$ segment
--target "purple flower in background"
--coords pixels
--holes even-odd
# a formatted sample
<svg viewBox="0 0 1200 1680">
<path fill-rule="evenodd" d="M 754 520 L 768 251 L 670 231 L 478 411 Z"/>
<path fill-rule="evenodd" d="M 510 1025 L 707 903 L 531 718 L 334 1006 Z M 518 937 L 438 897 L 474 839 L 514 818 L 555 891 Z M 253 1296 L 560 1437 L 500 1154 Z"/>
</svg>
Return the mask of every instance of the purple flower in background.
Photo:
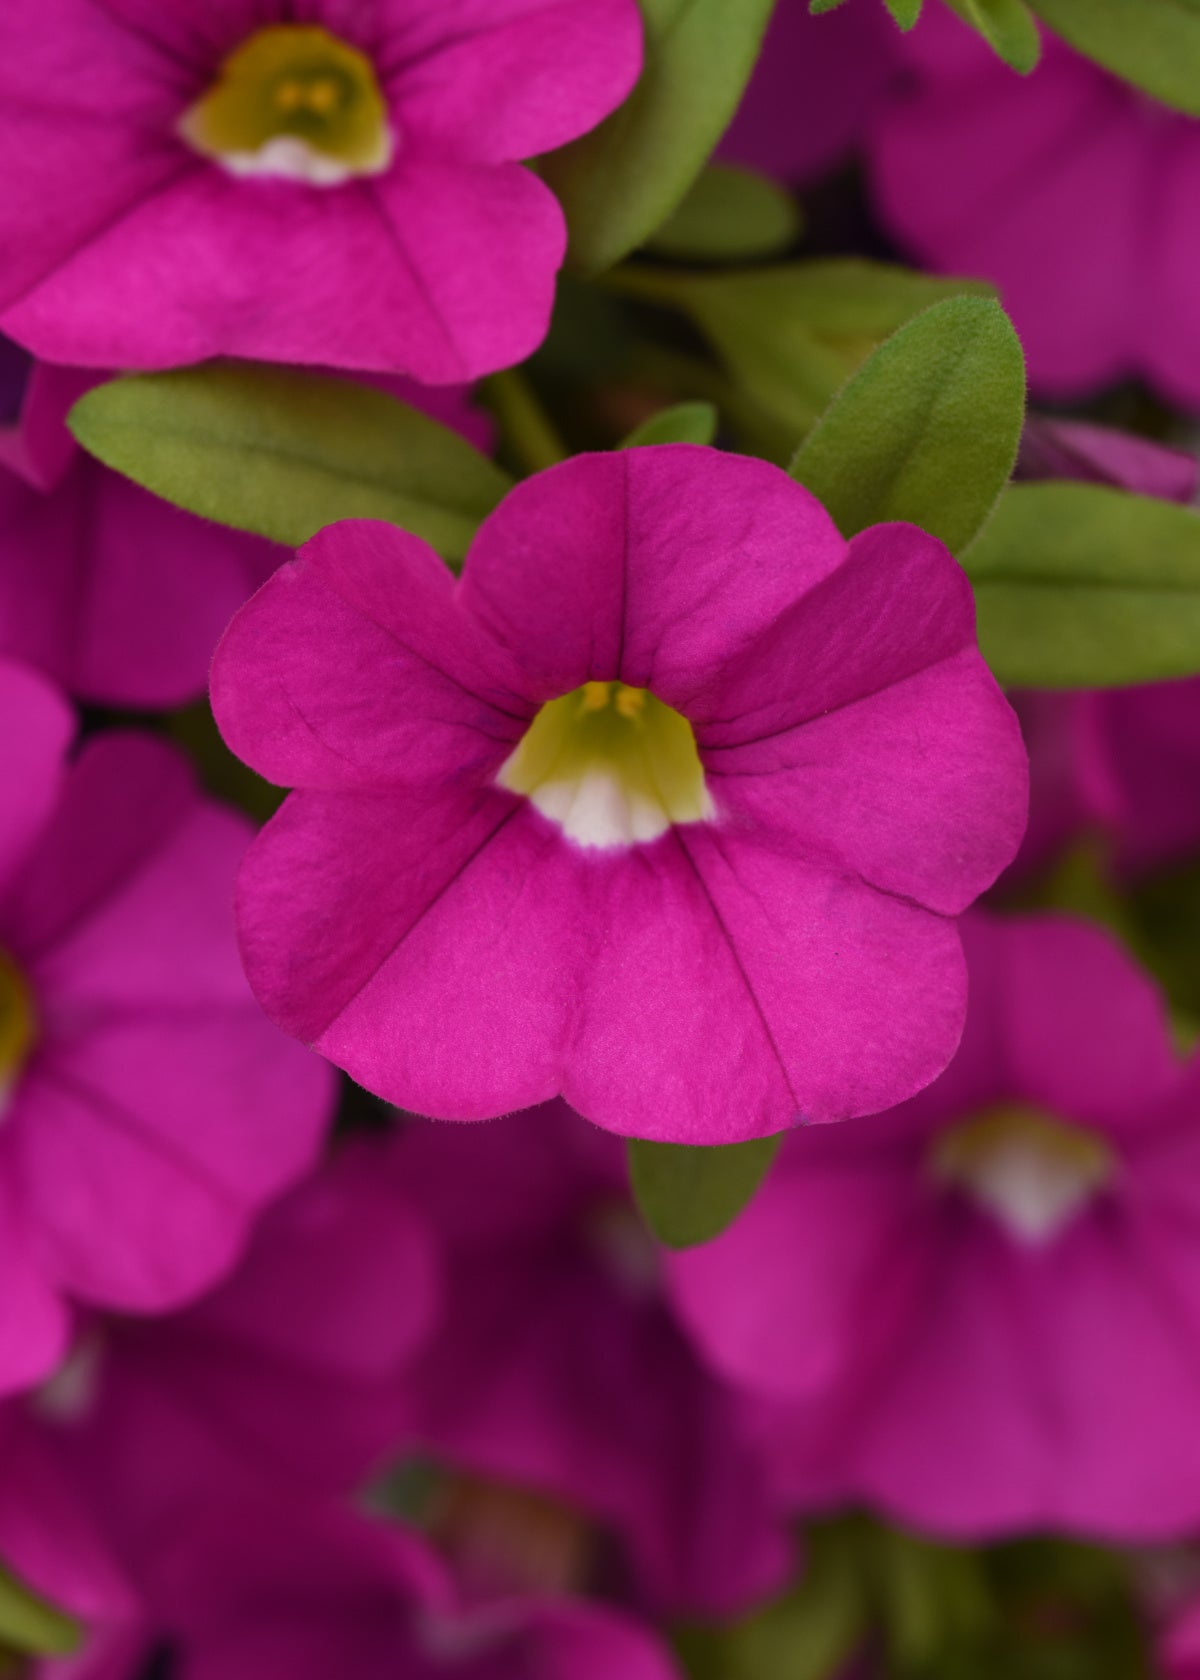
<svg viewBox="0 0 1200 1680">
<path fill-rule="evenodd" d="M 215 645 L 231 616 L 280 563 L 285 552 L 276 545 L 197 518 L 142 490 L 79 450 L 65 424 L 68 409 L 102 376 L 87 370 L 35 363 L 2 340 L 9 374 L 7 409 L 0 407 L 0 653 L 35 664 L 75 695 L 92 702 L 143 708 L 173 707 L 203 694 Z M 490 443 L 489 425 L 460 388 L 424 388 L 402 379 L 379 377 L 368 381 L 449 425 L 486 450 Z"/>
<path fill-rule="evenodd" d="M 459 382 L 526 357 L 544 337 L 565 241 L 563 215 L 551 192 L 518 161 L 552 149 L 593 127 L 627 95 L 641 67 L 641 25 L 635 0 L 522 0 L 312 0 L 301 9 L 277 0 L 165 7 L 156 0 L 8 0 L 0 13 L 0 138 L 8 164 L 0 181 L 0 328 L 42 357 L 99 367 L 168 367 L 221 354 L 407 373 L 435 384 Z"/>
<path fill-rule="evenodd" d="M 244 1500 L 227 1505 L 217 1501 L 193 1511 L 190 1523 L 171 1534 L 162 1548 L 161 1579 L 150 1604 L 157 1624 L 177 1651 L 186 1680 L 366 1680 L 383 1675 L 415 1680 L 680 1680 L 666 1648 L 638 1623 L 605 1607 L 561 1597 L 517 1598 L 481 1603 L 468 1602 L 434 1553 L 414 1533 L 327 1506 Z M 141 1669 L 133 1665 L 120 1680 L 135 1680 Z"/>
<path fill-rule="evenodd" d="M 906 41 L 910 75 L 899 80 L 873 129 L 869 148 L 874 195 L 881 217 L 906 248 L 937 270 L 984 277 L 996 283 L 1023 339 L 1033 388 L 1058 398 L 1078 396 L 1125 378 L 1141 377 L 1172 402 L 1200 408 L 1200 298 L 1193 278 L 1200 259 L 1200 234 L 1193 208 L 1200 185 L 1200 121 L 1166 108 L 1046 34 L 1041 65 L 1028 77 L 1015 76 L 978 35 L 942 6 L 926 6 L 920 23 Z"/>
<path fill-rule="evenodd" d="M 965 982 L 954 919 L 1013 856 L 1025 819 L 1026 766 L 1016 721 L 977 652 L 971 589 L 943 546 L 910 525 L 880 525 L 845 543 L 811 494 L 770 464 L 687 445 L 579 457 L 522 483 L 479 530 L 457 586 L 428 546 L 385 525 L 348 522 L 320 533 L 235 618 L 214 661 L 212 703 L 228 744 L 266 778 L 299 788 L 250 849 L 238 888 L 241 943 L 250 983 L 271 1017 L 391 1102 L 451 1119 L 484 1118 L 563 1094 L 580 1113 L 616 1132 L 712 1144 L 872 1111 L 921 1087 L 944 1067 L 961 1033 Z"/>
<path fill-rule="evenodd" d="M 1163 1003 L 1148 980 L 1106 934 L 1085 923 L 1050 915 L 996 921 L 979 914 L 964 921 L 972 1005 L 961 1050 L 943 1077 L 909 1104 L 853 1126 L 790 1137 L 761 1193 L 728 1233 L 670 1261 L 677 1307 L 713 1367 L 758 1398 L 757 1423 L 784 1498 L 802 1508 L 862 1499 L 925 1529 L 969 1538 L 1044 1527 L 1141 1540 L 1184 1532 L 1200 1521 L 1200 1464 L 1193 1443 L 1200 1390 L 1200 1060 L 1176 1062 Z"/>
<path fill-rule="evenodd" d="M 237 961 L 231 916 L 232 877 L 250 825 L 202 796 L 184 759 L 152 736 L 124 732 L 95 736 L 67 763 L 74 723 L 67 705 L 43 679 L 22 666 L 0 664 L 0 752 L 7 797 L 0 820 L 0 1242 L 5 1288 L 0 1297 L 0 1389 L 20 1388 L 48 1374 L 65 1350 L 71 1299 L 137 1313 L 159 1311 L 199 1294 L 234 1264 L 258 1210 L 308 1169 L 322 1141 L 334 1091 L 326 1068 L 275 1031 L 256 1008 Z"/>
<path fill-rule="evenodd" d="M 283 1489 L 318 1497 L 353 1489 L 412 1432 L 397 1414 L 397 1387 L 439 1319 L 442 1301 L 441 1247 L 426 1217 L 403 1186 L 389 1141 L 371 1137 L 341 1143 L 324 1167 L 264 1214 L 235 1273 L 196 1304 L 167 1317 L 144 1320 L 91 1315 L 70 1358 L 36 1396 L 45 1432 L 54 1439 L 139 1581 L 155 1581 L 161 1549 L 206 1499 L 252 1497 Z"/>
<path fill-rule="evenodd" d="M 896 70 L 899 56 L 895 26 L 878 0 L 850 0 L 828 16 L 812 17 L 806 0 L 781 0 L 774 12 L 755 70 L 734 120 L 717 150 L 718 159 L 758 170 L 790 183 L 807 186 L 845 159 L 856 148 L 879 99 Z"/>
<path fill-rule="evenodd" d="M 122 1645 L 138 1614 L 138 1601 L 88 1503 L 25 1403 L 11 1400 L 0 1403 L 0 1567 L 55 1609 L 79 1624 L 80 1651 L 60 1660 L 48 1660 L 32 1670 L 39 1676 L 98 1675 L 110 1647 Z"/>
<path fill-rule="evenodd" d="M 738 1429 L 734 1400 L 698 1363 L 671 1320 L 659 1289 L 657 1255 L 630 1201 L 621 1145 L 555 1103 L 480 1129 L 424 1124 L 405 1131 L 395 1153 L 401 1180 L 433 1220 L 447 1248 L 448 1294 L 440 1331 L 404 1388 L 412 1403 L 418 1440 L 449 1467 L 561 1499 L 577 1513 L 576 1530 L 591 1520 L 616 1534 L 623 1544 L 623 1572 L 634 1595 L 668 1614 L 721 1616 L 734 1613 L 784 1584 L 792 1548 L 769 1508 L 765 1477 Z M 480 1527 L 494 1526 L 501 1557 L 480 1559 L 480 1567 L 513 1567 L 511 1530 L 502 1525 L 502 1492 L 481 1498 Z M 551 1554 L 582 1563 L 571 1537 Z M 539 1558 L 545 1548 L 535 1524 L 530 1543 Z M 469 1489 L 458 1516 L 470 1527 Z"/>
</svg>

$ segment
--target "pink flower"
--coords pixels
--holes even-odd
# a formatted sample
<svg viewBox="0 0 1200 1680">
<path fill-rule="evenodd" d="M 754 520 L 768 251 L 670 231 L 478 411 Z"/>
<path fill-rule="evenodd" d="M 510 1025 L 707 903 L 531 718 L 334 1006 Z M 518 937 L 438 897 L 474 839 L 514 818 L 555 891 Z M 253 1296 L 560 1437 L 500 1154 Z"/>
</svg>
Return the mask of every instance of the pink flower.
<svg viewBox="0 0 1200 1680">
<path fill-rule="evenodd" d="M 699 1366 L 669 1316 L 660 1292 L 655 1251 L 630 1202 L 621 1145 L 555 1103 L 483 1128 L 414 1125 L 399 1140 L 396 1156 L 402 1182 L 434 1221 L 448 1248 L 448 1297 L 440 1331 L 408 1382 L 418 1439 L 449 1467 L 565 1501 L 563 1546 L 554 1545 L 553 1516 L 531 1520 L 517 1493 L 509 1526 L 504 1525 L 505 1489 L 476 1492 L 477 1521 L 472 1528 L 472 1488 L 465 1488 L 455 1516 L 476 1569 L 531 1575 L 563 1554 L 568 1566 L 590 1548 L 584 1525 L 596 1522 L 622 1539 L 623 1568 L 637 1597 L 672 1615 L 727 1616 L 784 1584 L 791 1548 L 769 1509 L 765 1477 L 738 1431 L 733 1398 Z M 526 1558 L 513 1539 L 527 1534 Z"/>
<path fill-rule="evenodd" d="M 1014 75 L 974 32 L 941 7 L 928 6 L 910 41 L 911 77 L 899 85 L 874 130 L 870 148 L 873 193 L 884 222 L 912 253 L 938 270 L 981 276 L 995 282 L 1021 333 L 1034 386 L 1055 397 L 1073 397 L 1130 376 L 1146 379 L 1171 401 L 1200 406 L 1200 301 L 1194 283 L 1200 248 L 1193 206 L 1200 187 L 1200 122 L 1161 106 L 1046 34 L 1042 64 L 1027 79 Z"/>
<path fill-rule="evenodd" d="M 1166 1680 L 1200 1680 L 1200 1599 L 1186 1607 L 1170 1620 L 1159 1642 L 1159 1654 L 1162 1673 Z"/>
<path fill-rule="evenodd" d="M 73 693 L 93 702 L 148 708 L 175 706 L 202 694 L 216 641 L 232 614 L 279 563 L 282 549 L 183 513 L 108 470 L 75 445 L 64 423 L 67 410 L 95 378 L 80 370 L 42 365 L 30 372 L 20 424 L 0 430 L 0 652 L 37 665 Z"/>
<path fill-rule="evenodd" d="M 857 147 L 867 121 L 896 68 L 896 29 L 878 0 L 852 0 L 828 16 L 812 17 L 806 0 L 781 0 L 774 14 L 756 68 L 737 113 L 718 150 L 720 160 L 753 168 L 797 185 L 808 185 L 842 162 Z"/>
<path fill-rule="evenodd" d="M 33 1671 L 40 1676 L 92 1673 L 87 1667 L 111 1641 L 120 1640 L 136 1620 L 137 1600 L 93 1514 L 37 1423 L 23 1403 L 8 1401 L 0 1404 L 0 1566 L 53 1607 L 79 1624 L 82 1655 L 38 1664 Z"/>
<path fill-rule="evenodd" d="M 580 1112 L 614 1132 L 713 1144 L 872 1111 L 923 1086 L 944 1066 L 959 1037 L 965 995 L 955 917 L 1012 856 L 1024 821 L 1025 764 L 1015 720 L 976 650 L 971 590 L 939 543 L 911 526 L 880 526 L 845 544 L 818 502 L 774 466 L 691 446 L 578 457 L 519 486 L 481 527 L 457 587 L 428 547 L 385 526 L 353 522 L 325 530 L 236 617 L 214 661 L 213 706 L 231 748 L 267 778 L 300 787 L 251 848 L 240 880 L 239 917 L 246 972 L 269 1015 L 383 1097 L 413 1111 L 477 1119 L 563 1095 Z"/>
<path fill-rule="evenodd" d="M 219 5 L 165 7 L 156 0 L 8 0 L 0 12 L 0 139 L 7 162 L 0 184 L 0 328 L 41 356 L 99 367 L 167 367 L 222 354 L 408 373 L 432 383 L 453 383 L 524 358 L 544 337 L 565 240 L 563 216 L 551 193 L 517 161 L 559 146 L 595 125 L 626 96 L 640 68 L 640 16 L 634 0 L 381 0 L 304 0 L 225 0 Z"/>
<path fill-rule="evenodd" d="M 396 1390 L 441 1315 L 442 1275 L 439 1245 L 427 1221 L 402 1186 L 389 1142 L 373 1137 L 342 1143 L 326 1165 L 263 1215 L 235 1274 L 198 1302 L 173 1315 L 147 1320 L 92 1315 L 67 1362 L 35 1397 L 43 1423 L 139 1579 L 153 1579 L 160 1549 L 207 1499 L 253 1497 L 289 1489 L 312 1496 L 348 1491 L 395 1451 L 403 1426 L 397 1417 Z"/>
<path fill-rule="evenodd" d="M 610 1680 L 680 1680 L 666 1649 L 641 1625 L 609 1609 L 567 1598 L 516 1598 L 484 1604 L 468 1604 L 440 1561 L 413 1532 L 326 1506 L 245 1501 L 199 1509 L 164 1542 L 163 1578 L 152 1606 L 189 1680 L 366 1680 L 390 1675 L 402 1680 Z"/>
<path fill-rule="evenodd" d="M 0 450 L 0 652 L 37 665 L 71 692 L 89 701 L 143 709 L 179 705 L 203 693 L 216 642 L 233 613 L 279 564 L 285 552 L 275 545 L 198 519 L 145 492 L 78 449 L 64 422 L 71 405 L 101 377 L 87 370 L 37 363 L 23 369 L 6 353 L 12 383 L 8 410 L 0 406 Z M 490 445 L 489 426 L 460 388 L 430 389 L 383 377 L 370 382 L 460 431 L 483 449 Z"/>
<path fill-rule="evenodd" d="M 260 1207 L 303 1173 L 318 1150 L 333 1095 L 327 1070 L 276 1034 L 254 1006 L 238 966 L 229 909 L 234 869 L 250 825 L 201 796 L 184 762 L 165 744 L 149 736 L 116 732 L 95 737 L 67 764 L 73 721 L 66 705 L 41 678 L 17 665 L 0 664 L 0 768 L 6 793 L 0 827 L 0 1260 L 6 1285 L 0 1300 L 0 1389 L 24 1386 L 48 1374 L 65 1349 L 70 1299 L 136 1312 L 158 1311 L 196 1295 L 232 1266 Z"/>
<path fill-rule="evenodd" d="M 1175 1062 L 1162 1000 L 1125 954 L 1098 928 L 1055 915 L 994 921 L 981 915 L 964 921 L 973 999 L 961 1051 L 941 1080 L 907 1105 L 852 1127 L 789 1138 L 765 1187 L 740 1220 L 712 1244 L 671 1259 L 677 1307 L 714 1368 L 759 1398 L 758 1423 L 785 1498 L 802 1506 L 863 1498 L 925 1529 L 969 1537 L 1048 1526 L 1134 1540 L 1169 1535 L 1200 1521 L 1200 1460 L 1194 1447 L 1200 1376 L 1194 1353 L 1200 1334 L 1200 1062 Z"/>
</svg>

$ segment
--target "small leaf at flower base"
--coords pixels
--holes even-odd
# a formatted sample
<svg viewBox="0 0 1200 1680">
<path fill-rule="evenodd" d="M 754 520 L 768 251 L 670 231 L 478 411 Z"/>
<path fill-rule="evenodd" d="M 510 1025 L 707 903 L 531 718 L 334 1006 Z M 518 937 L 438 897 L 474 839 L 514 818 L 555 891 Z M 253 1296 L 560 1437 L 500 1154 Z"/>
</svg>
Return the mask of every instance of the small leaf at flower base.
<svg viewBox="0 0 1200 1680">
<path fill-rule="evenodd" d="M 837 397 L 795 457 L 791 473 L 820 499 L 846 538 L 880 521 L 903 520 L 923 527 L 957 553 L 971 541 L 990 514 L 1012 472 L 1024 422 L 1024 355 L 1011 324 L 998 302 L 978 297 L 955 297 L 936 304 L 902 327 L 870 356 Z"/>
<path fill-rule="evenodd" d="M 732 117 L 755 63 L 774 0 L 641 0 L 645 29 L 645 62 L 642 77 L 627 101 L 593 131 L 542 160 L 540 172 L 563 204 L 569 226 L 569 259 L 576 268 L 593 273 L 607 269 L 646 240 L 681 203 Z"/>
<path fill-rule="evenodd" d="M 846 3 L 846 0 L 810 0 L 809 7 L 810 14 L 816 16 L 827 13 Z"/>
<path fill-rule="evenodd" d="M 1135 84 L 1164 103 L 1194 116 L 1200 116 L 1200 0 L 1029 0 L 1034 11 L 1068 43 L 1120 77 Z"/>
<path fill-rule="evenodd" d="M 884 0 L 885 5 L 893 18 L 902 30 L 906 31 L 912 28 L 919 19 L 923 6 L 923 0 Z"/>
<path fill-rule="evenodd" d="M 50 1656 L 66 1655 L 77 1649 L 80 1642 L 80 1630 L 73 1620 L 32 1592 L 7 1571 L 0 1566 L 0 1672 L 8 1672 L 3 1666 L 4 1653 L 11 1651 Z"/>
<path fill-rule="evenodd" d="M 961 561 L 975 587 L 980 647 L 1000 682 L 1016 686 L 1047 688 L 1114 687 L 1200 674 L 1200 516 L 1187 507 L 1088 483 L 1045 482 L 1013 486 L 1003 495 L 995 514 Z"/>
<path fill-rule="evenodd" d="M 712 445 L 719 425 L 716 407 L 708 402 L 696 401 L 682 403 L 660 410 L 636 428 L 620 445 L 621 449 L 669 443 L 691 443 L 701 445 Z"/>
<path fill-rule="evenodd" d="M 628 1145 L 630 1174 L 637 1205 L 651 1233 L 669 1248 L 686 1248 L 707 1242 L 724 1230 L 750 1202 L 766 1175 L 782 1141 L 782 1134 L 730 1145 L 705 1147 L 631 1139 Z"/>
<path fill-rule="evenodd" d="M 252 364 L 213 363 L 183 370 L 121 378 L 92 390 L 71 410 L 70 427 L 81 443 L 107 465 L 178 506 L 215 521 L 296 547 L 325 525 L 347 518 L 375 518 L 391 522 L 430 542 L 447 560 L 461 560 L 479 523 L 511 487 L 509 476 L 452 430 L 378 390 L 322 374 Z"/>
<path fill-rule="evenodd" d="M 1000 58 L 1021 74 L 1027 74 L 1035 68 L 1040 58 L 1041 42 L 1037 23 L 1024 0 L 944 0 L 952 10 L 986 39 Z"/>
<path fill-rule="evenodd" d="M 899 266 L 854 259 L 810 259 L 758 268 L 739 268 L 708 274 L 644 265 L 626 265 L 609 277 L 608 285 L 622 293 L 685 312 L 714 347 L 738 387 L 799 438 L 810 429 L 846 380 L 884 338 L 935 301 L 961 294 L 993 296 L 993 288 L 982 282 L 930 276 Z"/>
<path fill-rule="evenodd" d="M 773 255 L 794 245 L 802 229 L 801 210 L 793 197 L 769 179 L 750 170 L 726 165 L 711 165 L 704 170 L 678 208 L 648 242 L 647 249 L 658 255 L 682 260 L 736 262 Z"/>
</svg>

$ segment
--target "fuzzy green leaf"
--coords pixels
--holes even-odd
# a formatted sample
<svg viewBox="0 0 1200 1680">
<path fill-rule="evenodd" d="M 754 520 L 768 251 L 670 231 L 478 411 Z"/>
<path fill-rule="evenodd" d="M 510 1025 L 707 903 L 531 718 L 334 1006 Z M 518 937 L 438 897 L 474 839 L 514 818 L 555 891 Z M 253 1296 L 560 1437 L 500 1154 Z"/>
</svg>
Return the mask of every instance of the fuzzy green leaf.
<svg viewBox="0 0 1200 1680">
<path fill-rule="evenodd" d="M 963 296 L 940 301 L 903 326 L 866 361 L 833 402 L 792 462 L 792 475 L 816 494 L 846 537 L 882 521 L 907 520 L 936 535 L 957 554 L 981 529 L 1012 473 L 1024 418 L 1024 361 L 1017 337 L 1001 306 L 991 299 Z"/>
<path fill-rule="evenodd" d="M 923 309 L 941 299 L 963 293 L 993 295 L 991 286 L 978 282 L 928 276 L 902 267 L 854 259 L 809 260 L 755 269 L 734 269 L 708 275 L 632 264 L 611 275 L 609 283 L 623 293 L 685 312 L 717 351 L 735 384 L 799 438 L 815 423 L 839 388 L 882 340 Z"/>
<path fill-rule="evenodd" d="M 736 262 L 773 255 L 794 245 L 801 231 L 802 221 L 799 205 L 787 192 L 765 177 L 745 169 L 712 164 L 704 170 L 676 211 L 648 242 L 647 248 L 656 254 L 682 260 Z"/>
<path fill-rule="evenodd" d="M 593 131 L 541 160 L 541 173 L 564 205 L 570 234 L 569 259 L 576 268 L 592 273 L 606 270 L 653 234 L 682 202 L 732 117 L 755 63 L 774 0 L 641 0 L 645 29 L 645 61 L 642 77 L 626 102 Z"/>
<path fill-rule="evenodd" d="M 631 1139 L 628 1146 L 631 1179 L 637 1204 L 649 1229 L 665 1246 L 680 1249 L 709 1241 L 727 1227 L 751 1200 L 765 1177 L 783 1138 L 778 1135 L 725 1146 L 705 1147 Z"/>
<path fill-rule="evenodd" d="M 718 416 L 716 408 L 706 401 L 685 402 L 660 410 L 636 428 L 620 445 L 622 449 L 668 443 L 712 444 L 717 432 Z"/>
<path fill-rule="evenodd" d="M 251 364 L 213 363 L 189 369 L 117 379 L 88 393 L 73 409 L 69 422 L 76 437 L 95 457 L 157 494 L 194 514 L 295 547 L 327 524 L 346 518 L 378 518 L 422 536 L 449 560 L 461 560 L 477 526 L 512 485 L 509 477 L 452 430 L 377 390 L 319 374 Z"/>
<path fill-rule="evenodd" d="M 975 589 L 981 650 L 1001 681 L 1013 685 L 1046 688 L 1112 687 L 1200 674 L 1200 517 L 1189 508 L 1096 485 L 1050 482 L 1015 486 L 1006 492 L 989 524 L 962 558 Z"/>
<path fill-rule="evenodd" d="M 883 0 L 892 17 L 902 30 L 906 31 L 912 28 L 919 19 L 923 6 L 923 0 Z"/>
<path fill-rule="evenodd" d="M 952 10 L 986 39 L 1000 58 L 1021 74 L 1027 74 L 1035 68 L 1040 58 L 1041 42 L 1037 23 L 1024 0 L 944 0 Z"/>
<path fill-rule="evenodd" d="M 1028 0 L 1034 10 L 1058 34 L 1079 50 L 1122 78 L 1137 85 L 1161 101 L 1194 116 L 1200 116 L 1200 0 Z"/>
</svg>

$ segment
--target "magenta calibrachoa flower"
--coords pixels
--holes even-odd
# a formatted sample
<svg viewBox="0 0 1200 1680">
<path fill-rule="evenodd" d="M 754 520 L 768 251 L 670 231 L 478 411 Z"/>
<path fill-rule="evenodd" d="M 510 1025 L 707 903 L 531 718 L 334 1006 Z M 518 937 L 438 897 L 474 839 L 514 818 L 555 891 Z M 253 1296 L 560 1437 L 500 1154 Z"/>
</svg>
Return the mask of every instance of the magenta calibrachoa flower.
<svg viewBox="0 0 1200 1680">
<path fill-rule="evenodd" d="M 199 1293 L 233 1265 L 260 1207 L 301 1175 L 318 1151 L 332 1101 L 329 1073 L 264 1022 L 239 972 L 230 913 L 234 871 L 250 825 L 201 796 L 184 759 L 154 737 L 122 732 L 93 737 L 68 765 L 73 718 L 56 691 L 25 667 L 0 663 L 0 757 L 5 793 L 0 820 L 0 1253 L 5 1284 L 0 1296 L 0 1391 L 46 1376 L 64 1351 L 70 1298 L 133 1312 L 161 1311 Z"/>
<path fill-rule="evenodd" d="M 858 0 L 827 15 L 812 17 L 806 0 L 781 0 L 773 15 L 756 67 L 737 113 L 717 152 L 720 159 L 759 170 L 796 185 L 808 185 L 842 162 L 856 149 L 879 99 L 897 67 L 897 31 L 879 0 Z"/>
<path fill-rule="evenodd" d="M 0 12 L 0 143 L 8 163 L 0 179 L 0 327 L 41 356 L 100 367 L 166 367 L 223 354 L 409 373 L 433 383 L 457 382 L 524 358 L 544 336 L 565 241 L 563 214 L 550 191 L 518 162 L 563 144 L 596 124 L 628 94 L 641 65 L 641 25 L 636 0 L 340 0 L 224 0 L 219 4 L 160 5 L 159 0 L 7 0 Z"/>
<path fill-rule="evenodd" d="M 77 1622 L 83 1654 L 32 1669 L 39 1676 L 100 1673 L 85 1665 L 100 1661 L 104 1651 L 135 1623 L 138 1601 L 92 1511 L 24 1401 L 0 1402 L 0 1570 L 6 1571 L 56 1609 Z M 0 1657 L 9 1655 L 0 1639 Z"/>
<path fill-rule="evenodd" d="M 142 490 L 79 450 L 64 423 L 68 409 L 94 378 L 80 370 L 40 364 L 31 369 L 18 424 L 0 428 L 0 653 L 35 664 L 74 694 L 93 702 L 138 707 L 176 706 L 203 693 L 213 649 L 229 617 L 278 564 L 283 552 L 274 545 L 188 515 Z"/>
<path fill-rule="evenodd" d="M 961 1033 L 966 981 L 954 918 L 1012 857 L 1025 819 L 1026 765 L 1015 719 L 978 654 L 968 582 L 939 542 L 908 525 L 877 526 L 846 544 L 814 497 L 770 464 L 683 445 L 577 458 L 521 484 L 480 529 L 457 587 L 428 546 L 386 525 L 350 522 L 321 532 L 236 617 L 215 659 L 212 702 L 229 745 L 267 778 L 299 788 L 251 848 L 239 884 L 241 945 L 251 984 L 270 1016 L 393 1103 L 452 1119 L 484 1118 L 563 1094 L 580 1113 L 616 1132 L 712 1144 L 873 1111 L 922 1087 L 944 1067 Z"/>
<path fill-rule="evenodd" d="M 1200 1459 L 1194 1449 L 1200 1375 L 1194 1353 L 1200 1329 L 1200 1057 L 1183 1066 L 1174 1058 L 1164 1005 L 1148 980 L 1103 931 L 1050 914 L 996 921 L 979 914 L 964 921 L 973 999 L 961 1051 L 942 1078 L 907 1105 L 854 1126 L 789 1138 L 764 1189 L 740 1220 L 713 1243 L 670 1260 L 677 1304 L 698 1345 L 720 1371 L 760 1399 L 759 1423 L 784 1496 L 800 1507 L 865 1498 L 926 1529 L 975 1537 L 1042 1525 L 1133 1539 L 1175 1534 L 1200 1522 Z"/>
<path fill-rule="evenodd" d="M 12 346 L 0 340 L 0 351 L 13 376 L 9 391 L 0 389 L 0 653 L 37 665 L 72 693 L 91 702 L 142 708 L 176 706 L 203 694 L 216 642 L 234 612 L 280 563 L 285 553 L 275 545 L 184 513 L 103 466 L 78 448 L 65 423 L 70 406 L 101 377 L 86 370 L 38 363 L 17 370 Z M 369 382 L 442 421 L 485 449 L 490 441 L 487 420 L 470 405 L 464 388 L 418 386 L 409 381 L 379 376 Z"/>
<path fill-rule="evenodd" d="M 622 1569 L 636 1598 L 670 1615 L 729 1616 L 784 1586 L 793 1550 L 770 1505 L 766 1476 L 739 1430 L 735 1398 L 700 1365 L 672 1321 L 662 1295 L 656 1251 L 631 1204 L 621 1144 L 554 1103 L 484 1128 L 414 1125 L 397 1141 L 396 1162 L 403 1183 L 435 1223 L 447 1250 L 448 1296 L 439 1331 L 405 1383 L 419 1441 L 451 1470 L 495 1479 L 501 1486 L 458 1486 L 451 1495 L 455 1536 L 477 1567 L 499 1571 L 585 1571 L 596 1525 L 622 1541 Z M 558 1512 L 523 1500 L 525 1489 L 565 1502 Z"/>
<path fill-rule="evenodd" d="M 510 1597 L 498 1602 L 472 1602 L 425 1542 L 410 1530 L 324 1505 L 246 1500 L 194 1507 L 188 1521 L 164 1536 L 150 1607 L 158 1631 L 169 1640 L 189 1680 L 480 1680 L 681 1680 L 666 1647 L 636 1621 L 608 1607 L 557 1595 Z M 144 1662 L 113 1673 L 112 1680 L 137 1680 L 145 1673 Z"/>
<path fill-rule="evenodd" d="M 1200 121 L 1163 107 L 1046 34 L 1041 65 L 1028 77 L 1015 76 L 976 34 L 942 6 L 928 6 L 907 44 L 911 76 L 900 80 L 874 128 L 869 145 L 874 195 L 884 223 L 922 260 L 946 272 L 974 274 L 995 281 L 1020 331 L 1034 387 L 1057 397 L 1076 396 L 1125 377 L 1144 377 L 1172 401 L 1200 406 L 1200 300 L 1194 282 L 1200 247 L 1193 207 L 1200 184 Z"/>
<path fill-rule="evenodd" d="M 327 1164 L 262 1216 L 237 1271 L 208 1295 L 176 1314 L 141 1320 L 91 1315 L 66 1363 L 35 1394 L 43 1434 L 69 1466 L 138 1579 L 151 1579 L 164 1538 L 185 1528 L 197 1507 L 218 1494 L 229 1502 L 287 1489 L 310 1498 L 350 1491 L 393 1456 L 406 1427 L 397 1413 L 397 1392 L 407 1394 L 406 1374 L 440 1317 L 442 1270 L 437 1236 L 401 1184 L 389 1142 L 373 1137 L 341 1144 Z"/>
</svg>

